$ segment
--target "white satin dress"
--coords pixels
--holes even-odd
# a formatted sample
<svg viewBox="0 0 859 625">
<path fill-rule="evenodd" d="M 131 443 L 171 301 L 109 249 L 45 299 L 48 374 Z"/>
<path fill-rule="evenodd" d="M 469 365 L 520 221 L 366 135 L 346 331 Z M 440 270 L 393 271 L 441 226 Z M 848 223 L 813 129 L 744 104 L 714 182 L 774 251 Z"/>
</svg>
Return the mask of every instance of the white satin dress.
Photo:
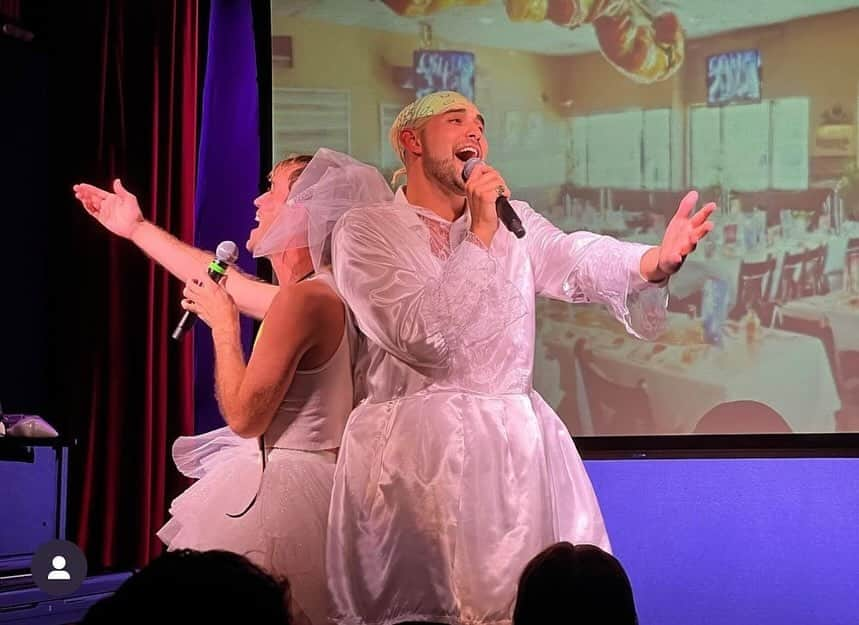
<svg viewBox="0 0 859 625">
<path fill-rule="evenodd" d="M 336 225 L 333 241 L 335 281 L 368 339 L 367 400 L 354 410 L 345 430 L 334 482 L 326 553 L 335 620 L 342 625 L 387 625 L 404 621 L 486 625 L 510 623 L 517 580 L 525 564 L 546 546 L 561 540 L 611 547 L 595 494 L 573 441 L 561 420 L 532 388 L 536 294 L 573 302 L 603 302 L 633 334 L 648 338 L 661 330 L 668 290 L 645 282 L 638 271 L 645 247 L 589 233 L 563 234 L 526 204 L 512 201 L 528 233 L 520 241 L 501 226 L 488 250 L 469 231 L 468 213 L 451 225 L 426 209 L 409 205 L 401 188 L 392 203 L 351 210 Z"/>
<path fill-rule="evenodd" d="M 347 417 L 353 406 L 352 366 L 357 336 L 351 317 L 347 314 L 345 328 L 339 347 L 325 364 L 313 370 L 298 370 L 288 391 L 264 436 L 266 463 L 263 471 L 259 440 L 240 438 L 227 427 L 193 437 L 181 437 L 174 443 L 173 456 L 179 471 L 198 480 L 173 501 L 170 510 L 172 517 L 157 533 L 168 548 L 222 549 L 242 554 L 272 573 L 288 578 L 295 601 L 313 625 L 329 624 L 330 603 L 324 565 L 324 545 L 336 456 Z M 330 275 L 320 274 L 313 280 L 325 280 L 333 287 Z M 252 500 L 254 504 L 242 515 Z"/>
</svg>

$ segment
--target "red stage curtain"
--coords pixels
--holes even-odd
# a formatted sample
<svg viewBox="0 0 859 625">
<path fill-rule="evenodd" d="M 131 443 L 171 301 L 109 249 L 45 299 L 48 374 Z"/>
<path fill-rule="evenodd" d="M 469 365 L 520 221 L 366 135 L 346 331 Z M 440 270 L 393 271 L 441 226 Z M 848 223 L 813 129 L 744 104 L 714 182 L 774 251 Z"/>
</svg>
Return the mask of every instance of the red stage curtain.
<svg viewBox="0 0 859 625">
<path fill-rule="evenodd" d="M 168 336 L 180 315 L 181 284 L 151 262 L 131 244 L 104 231 L 75 204 L 69 184 L 60 221 L 68 228 L 57 245 L 76 258 L 70 284 L 57 284 L 57 295 L 68 318 L 57 335 L 57 393 L 55 413 L 68 420 L 66 430 L 79 439 L 72 455 L 70 482 L 69 537 L 86 551 L 91 570 L 142 566 L 163 549 L 155 533 L 166 520 L 169 501 L 186 485 L 173 466 L 169 448 L 177 436 L 194 433 L 192 336 L 178 343 Z M 81 126 L 63 130 L 63 141 L 76 141 L 57 150 L 73 156 L 65 160 L 60 177 L 107 186 L 117 177 L 137 196 L 145 217 L 187 242 L 193 242 L 194 192 L 197 147 L 200 15 L 198 1 L 101 0 L 78 8 L 88 14 L 70 16 L 69 32 L 56 39 L 70 57 L 64 66 L 71 88 L 64 89 L 66 99 L 69 123 Z"/>
</svg>

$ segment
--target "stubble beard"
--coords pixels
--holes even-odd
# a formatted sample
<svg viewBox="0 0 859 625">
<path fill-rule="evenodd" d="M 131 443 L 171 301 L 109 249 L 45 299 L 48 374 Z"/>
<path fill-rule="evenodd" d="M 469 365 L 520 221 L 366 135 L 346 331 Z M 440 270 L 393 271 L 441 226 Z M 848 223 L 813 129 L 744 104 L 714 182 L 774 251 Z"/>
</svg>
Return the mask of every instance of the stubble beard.
<svg viewBox="0 0 859 625">
<path fill-rule="evenodd" d="M 464 183 L 457 174 L 453 156 L 442 159 L 436 158 L 428 154 L 423 157 L 425 161 L 424 165 L 427 176 L 436 181 L 440 187 L 453 194 L 463 196 L 465 195 L 465 188 Z"/>
</svg>

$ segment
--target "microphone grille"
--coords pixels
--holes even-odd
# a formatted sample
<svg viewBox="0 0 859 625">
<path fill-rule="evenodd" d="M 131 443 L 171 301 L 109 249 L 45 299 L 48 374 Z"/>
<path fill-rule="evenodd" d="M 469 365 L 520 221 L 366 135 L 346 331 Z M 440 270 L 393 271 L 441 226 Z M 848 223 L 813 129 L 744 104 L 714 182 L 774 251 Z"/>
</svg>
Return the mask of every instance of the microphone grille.
<svg viewBox="0 0 859 625">
<path fill-rule="evenodd" d="M 217 260 L 229 264 L 234 264 L 238 257 L 238 246 L 232 241 L 226 240 L 228 241 L 223 241 L 217 246 L 216 253 Z"/>
<path fill-rule="evenodd" d="M 472 157 L 467 160 L 463 168 L 462 175 L 464 181 L 467 181 L 470 175 L 474 168 L 479 164 L 483 163 L 482 159 L 476 157 Z"/>
</svg>

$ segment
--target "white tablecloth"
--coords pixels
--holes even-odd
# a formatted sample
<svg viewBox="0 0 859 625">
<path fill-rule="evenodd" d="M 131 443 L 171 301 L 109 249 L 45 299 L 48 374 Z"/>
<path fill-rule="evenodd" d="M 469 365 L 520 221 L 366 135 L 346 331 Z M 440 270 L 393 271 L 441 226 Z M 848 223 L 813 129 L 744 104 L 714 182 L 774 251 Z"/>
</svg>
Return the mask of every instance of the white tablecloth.
<svg viewBox="0 0 859 625">
<path fill-rule="evenodd" d="M 836 348 L 838 351 L 859 350 L 859 294 L 851 294 L 841 291 L 837 291 L 824 296 L 817 296 L 799 299 L 788 303 L 781 307 L 781 314 L 794 317 L 811 320 L 818 320 L 827 319 L 832 329 Z"/>
<path fill-rule="evenodd" d="M 727 336 L 721 349 L 678 335 L 692 322 L 685 316 L 672 314 L 665 342 L 645 342 L 626 335 L 615 321 L 600 308 L 592 306 L 571 307 L 569 320 L 543 318 L 539 339 L 562 357 L 550 363 L 542 362 L 535 367 L 535 387 L 543 394 L 558 396 L 542 387 L 557 384 L 558 376 L 550 372 L 553 367 L 576 367 L 573 348 L 577 338 L 584 337 L 592 350 L 597 364 L 607 377 L 621 384 L 631 386 L 642 380 L 646 382 L 657 429 L 653 434 L 673 434 L 693 432 L 697 423 L 706 412 L 725 401 L 754 400 L 767 404 L 779 413 L 795 432 L 833 432 L 835 428 L 834 416 L 840 404 L 831 370 L 822 343 L 810 337 L 764 328 L 760 329 L 760 339 L 749 345 L 743 335 Z M 579 388 L 574 391 L 581 400 L 587 390 Z M 599 434 L 593 431 L 574 433 Z"/>
</svg>

